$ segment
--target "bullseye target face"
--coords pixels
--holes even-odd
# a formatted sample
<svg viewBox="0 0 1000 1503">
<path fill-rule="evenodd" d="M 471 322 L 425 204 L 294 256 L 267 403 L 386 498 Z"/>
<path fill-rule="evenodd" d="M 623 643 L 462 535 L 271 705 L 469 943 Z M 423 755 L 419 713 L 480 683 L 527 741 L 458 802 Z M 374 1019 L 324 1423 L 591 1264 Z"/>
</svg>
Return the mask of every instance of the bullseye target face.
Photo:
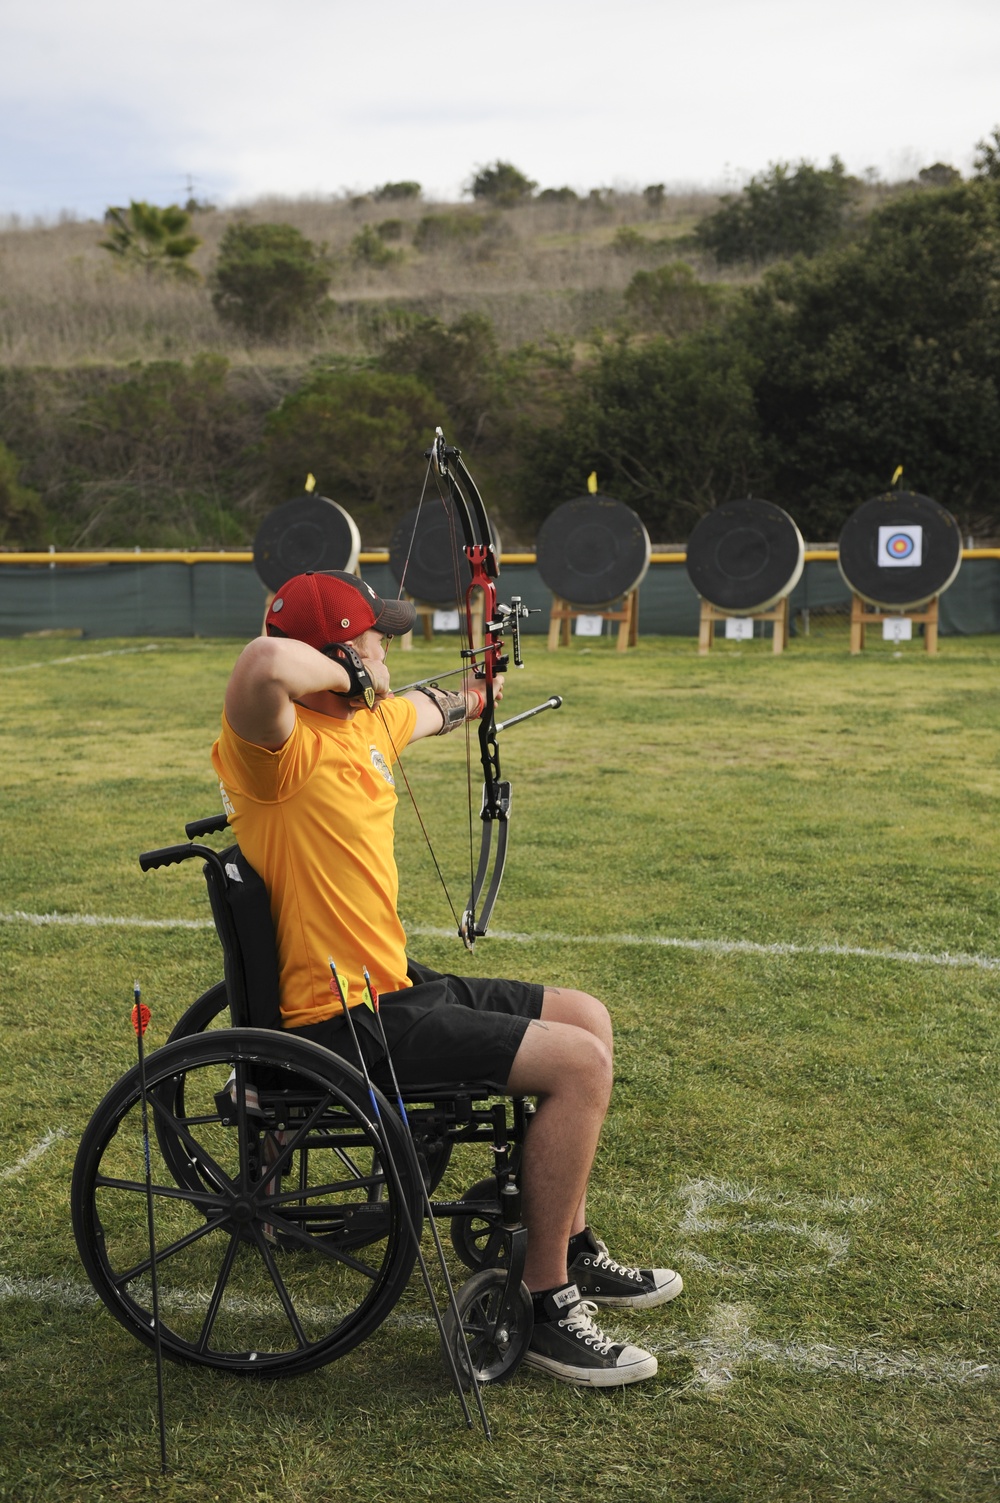
<svg viewBox="0 0 1000 1503">
<path fill-rule="evenodd" d="M 855 593 L 870 604 L 889 609 L 917 608 L 941 593 L 953 582 L 961 563 L 961 540 L 956 519 L 942 506 L 930 498 L 911 492 L 891 492 L 865 502 L 848 518 L 839 540 L 839 569 L 845 581 Z"/>
<path fill-rule="evenodd" d="M 749 498 L 725 503 L 702 517 L 688 540 L 686 566 L 690 578 L 699 595 L 718 610 L 740 616 L 769 609 L 791 592 L 804 569 L 804 543 L 795 522 L 782 508 L 768 501 Z"/>
<path fill-rule="evenodd" d="M 922 564 L 923 544 L 923 528 L 919 525 L 904 527 L 880 525 L 878 540 L 878 561 L 881 567 L 918 567 Z"/>
</svg>

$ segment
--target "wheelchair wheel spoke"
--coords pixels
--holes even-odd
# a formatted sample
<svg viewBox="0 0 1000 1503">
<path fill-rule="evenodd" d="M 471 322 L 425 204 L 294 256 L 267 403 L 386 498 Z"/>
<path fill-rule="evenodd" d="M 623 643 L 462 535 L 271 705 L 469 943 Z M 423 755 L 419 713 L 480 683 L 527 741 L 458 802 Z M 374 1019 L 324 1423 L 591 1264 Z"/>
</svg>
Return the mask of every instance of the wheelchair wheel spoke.
<svg viewBox="0 0 1000 1503">
<path fill-rule="evenodd" d="M 224 1294 L 230 1278 L 239 1248 L 239 1234 L 233 1233 L 230 1237 L 219 1272 L 199 1339 L 195 1344 L 195 1351 L 202 1353 L 208 1349 L 208 1342 L 217 1319 Z"/>
<path fill-rule="evenodd" d="M 159 1244 L 155 1247 L 157 1270 L 171 1258 L 184 1251 L 198 1241 L 216 1232 L 224 1223 L 224 1217 L 218 1216 L 195 1229 L 186 1236 L 165 1245 Z M 124 1290 L 131 1283 L 148 1273 L 153 1260 L 148 1255 L 130 1268 L 115 1273 L 114 1280 L 119 1288 Z"/>
</svg>

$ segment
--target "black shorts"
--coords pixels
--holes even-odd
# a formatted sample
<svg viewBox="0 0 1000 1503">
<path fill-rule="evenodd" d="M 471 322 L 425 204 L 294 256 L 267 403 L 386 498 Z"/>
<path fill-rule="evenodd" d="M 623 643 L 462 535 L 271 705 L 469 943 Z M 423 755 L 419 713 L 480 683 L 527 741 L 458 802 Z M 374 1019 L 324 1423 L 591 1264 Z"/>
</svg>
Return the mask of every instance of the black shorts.
<svg viewBox="0 0 1000 1503">
<path fill-rule="evenodd" d="M 540 1017 L 544 990 L 541 984 L 440 974 L 411 960 L 407 967 L 413 986 L 380 996 L 379 1011 L 398 1081 L 403 1090 L 439 1085 L 479 1084 L 498 1094 L 505 1092 L 513 1062 L 529 1022 Z M 350 1013 L 372 1080 L 385 1091 L 392 1085 L 378 1022 L 367 1006 L 353 1006 Z M 331 1049 L 352 1064 L 357 1065 L 357 1053 L 346 1018 L 341 1015 L 289 1031 Z"/>
</svg>

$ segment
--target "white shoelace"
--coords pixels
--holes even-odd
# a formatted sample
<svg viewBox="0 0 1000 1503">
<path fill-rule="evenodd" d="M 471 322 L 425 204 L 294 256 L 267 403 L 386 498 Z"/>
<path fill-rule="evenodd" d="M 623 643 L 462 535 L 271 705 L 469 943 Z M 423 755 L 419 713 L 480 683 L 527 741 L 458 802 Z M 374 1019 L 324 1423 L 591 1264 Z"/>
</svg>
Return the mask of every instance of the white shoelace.
<svg viewBox="0 0 1000 1503">
<path fill-rule="evenodd" d="M 597 1306 L 590 1302 L 582 1301 L 574 1306 L 565 1317 L 560 1318 L 558 1323 L 571 1333 L 581 1338 L 601 1355 L 608 1356 L 616 1344 L 598 1327 L 593 1318 L 597 1311 Z"/>
<path fill-rule="evenodd" d="M 643 1275 L 641 1270 L 622 1265 L 610 1257 L 607 1246 L 601 1241 L 597 1239 L 598 1254 L 593 1260 L 594 1266 L 607 1269 L 639 1283 L 643 1282 Z"/>
</svg>

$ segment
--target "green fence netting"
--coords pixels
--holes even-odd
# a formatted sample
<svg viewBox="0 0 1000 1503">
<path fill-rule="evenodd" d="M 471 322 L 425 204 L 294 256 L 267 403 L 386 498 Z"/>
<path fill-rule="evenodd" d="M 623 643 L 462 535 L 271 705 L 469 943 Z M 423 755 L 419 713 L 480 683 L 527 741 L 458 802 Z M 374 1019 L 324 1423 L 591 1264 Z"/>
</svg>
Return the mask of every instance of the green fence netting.
<svg viewBox="0 0 1000 1503">
<path fill-rule="evenodd" d="M 91 637 L 180 636 L 249 638 L 260 631 L 267 594 L 250 563 L 144 563 L 138 562 L 88 566 L 0 566 L 0 636 L 59 631 Z M 940 630 L 943 635 L 1000 633 L 1000 559 L 967 559 L 940 604 Z M 640 587 L 639 629 L 641 634 L 697 636 L 700 602 L 682 564 L 653 564 Z M 835 621 L 844 630 L 851 597 L 834 561 L 809 561 L 790 599 L 793 635 L 816 633 Z M 536 612 L 524 626 L 533 634 L 547 631 L 552 597 L 532 564 L 512 564 L 503 566 L 502 598 L 518 595 Z M 378 592 L 394 597 L 398 588 L 387 564 L 366 564 L 363 573 Z"/>
</svg>

